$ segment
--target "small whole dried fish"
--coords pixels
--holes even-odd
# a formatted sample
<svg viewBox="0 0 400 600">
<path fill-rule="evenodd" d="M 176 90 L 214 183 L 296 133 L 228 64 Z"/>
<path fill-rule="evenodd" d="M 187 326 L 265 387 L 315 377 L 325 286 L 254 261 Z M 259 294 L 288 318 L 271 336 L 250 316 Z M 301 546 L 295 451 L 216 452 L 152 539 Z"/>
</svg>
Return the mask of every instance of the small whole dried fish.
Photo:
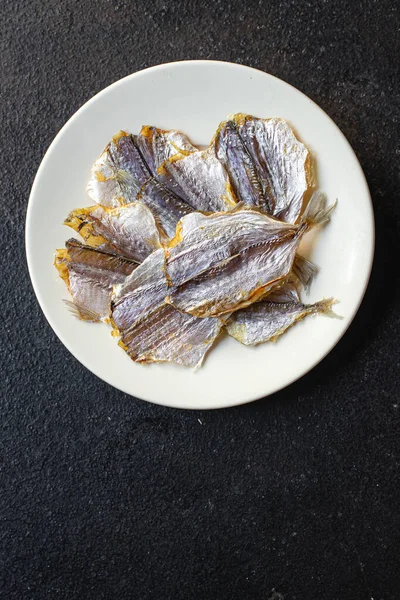
<svg viewBox="0 0 400 600">
<path fill-rule="evenodd" d="M 66 301 L 74 314 L 83 320 L 90 321 L 98 321 L 108 318 L 110 310 L 110 296 L 113 286 L 124 281 L 138 265 L 132 260 L 85 245 L 74 239 L 66 241 L 66 249 L 56 250 L 55 265 L 59 272 L 60 276 L 66 284 L 73 299 L 73 303 Z"/>
<path fill-rule="evenodd" d="M 229 174 L 237 197 L 248 206 L 261 208 L 269 214 L 289 223 L 294 223 L 300 215 L 304 194 L 310 183 L 310 162 L 308 150 L 295 137 L 291 128 L 284 120 L 277 118 L 261 119 L 237 113 L 220 125 L 213 143 L 217 156 Z"/>
<path fill-rule="evenodd" d="M 164 268 L 164 253 L 162 249 L 151 254 L 121 285 L 114 287 L 114 297 L 112 303 L 112 323 L 117 333 L 121 338 L 120 344 L 136 362 L 169 362 L 197 368 L 201 365 L 206 354 L 220 333 L 223 325 L 222 319 L 199 319 L 176 310 L 164 302 L 167 289 Z"/>
<path fill-rule="evenodd" d="M 156 225 L 152 212 L 143 204 L 137 202 L 114 208 L 109 208 L 98 206 L 80 209 L 76 209 L 70 213 L 64 223 L 72 228 L 83 236 L 88 245 L 92 245 L 101 249 L 120 254 L 137 262 L 141 262 L 154 251 L 161 247 L 160 238 L 160 233 Z"/>
<path fill-rule="evenodd" d="M 157 223 L 168 237 L 174 234 L 176 225 L 180 218 L 186 214 L 192 212 L 193 208 L 186 203 L 162 183 L 156 172 L 152 171 L 145 158 L 137 137 L 121 131 L 115 136 L 94 165 L 87 189 L 90 197 L 98 204 L 109 207 L 116 207 L 138 201 L 146 205 L 152 212 Z"/>
<path fill-rule="evenodd" d="M 289 281 L 278 291 L 270 294 L 263 300 L 236 312 L 231 315 L 226 324 L 227 332 L 238 341 L 246 345 L 256 345 L 267 342 L 275 342 L 294 324 L 309 315 L 321 314 L 332 317 L 339 318 L 332 310 L 332 306 L 335 302 L 333 298 L 325 299 L 312 304 L 305 304 L 301 302 L 296 286 Z"/>
<path fill-rule="evenodd" d="M 235 211 L 208 216 L 198 214 L 190 215 L 182 220 L 182 226 L 166 251 L 166 271 L 169 288 L 169 295 L 167 301 L 180 310 L 198 317 L 218 316 L 247 306 L 258 300 L 289 276 L 298 246 L 303 235 L 312 227 L 326 223 L 329 219 L 333 206 L 327 208 L 325 196 L 318 193 L 313 196 L 298 226 L 286 224 L 257 211 L 240 209 Z"/>
</svg>

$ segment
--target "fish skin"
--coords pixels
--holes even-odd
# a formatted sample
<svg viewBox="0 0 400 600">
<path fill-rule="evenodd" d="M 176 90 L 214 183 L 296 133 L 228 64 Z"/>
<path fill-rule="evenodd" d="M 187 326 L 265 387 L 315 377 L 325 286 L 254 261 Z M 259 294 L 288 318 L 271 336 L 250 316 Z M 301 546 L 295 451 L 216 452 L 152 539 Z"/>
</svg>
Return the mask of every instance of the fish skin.
<svg viewBox="0 0 400 600">
<path fill-rule="evenodd" d="M 112 310 L 113 319 L 118 329 L 123 332 L 136 323 L 140 318 L 144 317 L 152 310 L 164 304 L 166 292 L 166 284 L 164 266 L 164 251 L 161 249 L 154 252 L 129 276 L 119 285 L 115 286 L 113 291 Z"/>
<path fill-rule="evenodd" d="M 169 284 L 169 302 L 180 310 L 201 317 L 215 316 L 230 312 L 255 301 L 254 293 L 262 294 L 290 273 L 293 260 L 299 241 L 297 237 L 298 228 L 272 219 L 266 215 L 247 209 L 232 212 L 194 218 L 199 225 L 191 229 L 187 227 L 188 232 L 177 245 L 166 250 L 166 271 Z"/>
<path fill-rule="evenodd" d="M 169 187 L 174 186 L 175 192 L 196 210 L 206 212 L 218 212 L 230 210 L 238 203 L 232 190 L 228 174 L 216 155 L 214 146 L 210 146 L 206 150 L 174 156 L 172 160 L 167 160 L 163 165 L 160 175 Z"/>
<path fill-rule="evenodd" d="M 123 332 L 121 337 L 122 345 L 134 361 L 143 363 L 168 362 L 196 369 L 200 367 L 207 353 L 222 330 L 223 323 L 221 319 L 215 318 L 199 319 L 178 311 L 170 305 L 164 303 L 152 311 L 144 318 L 136 322 L 134 326 L 127 333 Z"/>
<path fill-rule="evenodd" d="M 296 286 L 288 281 L 281 289 L 269 295 L 264 299 L 234 313 L 227 319 L 226 326 L 228 334 L 244 345 L 258 345 L 265 342 L 276 341 L 292 326 L 309 315 L 324 314 L 331 317 L 338 317 L 332 310 L 332 306 L 335 302 L 333 298 L 326 299 L 312 304 L 305 304 L 301 302 Z"/>
<path fill-rule="evenodd" d="M 151 211 L 143 204 L 137 202 L 114 208 L 108 208 L 100 206 L 96 206 L 85 209 L 76 209 L 71 212 L 64 223 L 69 225 L 82 235 L 86 236 L 88 245 L 94 245 L 98 247 L 121 255 L 140 263 L 150 254 L 161 247 L 160 234 Z"/>
<path fill-rule="evenodd" d="M 334 206 L 326 208 L 326 199 L 324 195 L 314 194 L 299 224 L 291 225 L 278 221 L 259 211 L 241 208 L 228 213 L 221 213 L 208 216 L 190 215 L 181 221 L 181 226 L 166 251 L 166 273 L 169 289 L 167 301 L 180 310 L 198 317 L 218 316 L 247 306 L 258 300 L 289 276 L 298 246 L 303 235 L 313 226 L 327 222 Z"/>
<path fill-rule="evenodd" d="M 57 251 L 55 265 L 61 277 L 65 281 L 77 310 L 75 314 L 84 320 L 99 321 L 108 317 L 110 310 L 110 296 L 113 286 L 123 282 L 128 275 L 137 267 L 137 262 L 85 245 L 74 239 L 66 241 L 66 251 Z M 97 314 L 97 319 L 93 317 Z"/>
<path fill-rule="evenodd" d="M 167 288 L 164 270 L 164 250 L 158 250 L 151 255 L 120 285 L 115 287 L 112 305 L 112 323 L 121 338 L 120 344 L 135 362 L 170 362 L 181 365 L 196 368 L 200 366 L 206 354 L 221 331 L 223 324 L 222 319 L 199 319 L 176 310 L 164 302 Z"/>
<path fill-rule="evenodd" d="M 175 130 L 165 130 L 159 129 L 153 126 L 143 126 L 137 138 L 137 143 L 143 155 L 150 170 L 153 174 L 157 173 L 164 163 L 169 160 L 178 155 L 183 156 L 197 151 L 198 149 L 192 145 L 189 139 L 185 134 Z"/>
<path fill-rule="evenodd" d="M 95 202 L 103 206 L 114 208 L 126 204 L 139 201 L 146 205 L 152 212 L 157 223 L 168 237 L 174 235 L 176 225 L 181 217 L 193 211 L 191 207 L 163 184 L 156 172 L 152 172 L 143 155 L 138 144 L 138 136 L 130 135 L 124 132 L 119 132 L 113 139 L 93 166 L 92 174 L 87 187 L 88 194 Z"/>
<path fill-rule="evenodd" d="M 192 212 L 193 208 L 160 183 L 155 177 L 147 181 L 138 192 L 137 200 L 142 202 L 152 211 L 158 227 L 165 233 L 165 237 L 170 238 L 175 234 L 177 224 L 182 217 Z"/>
<path fill-rule="evenodd" d="M 229 174 L 237 198 L 247 205 L 260 208 L 269 214 L 289 223 L 295 223 L 301 212 L 304 194 L 310 185 L 310 156 L 306 147 L 298 141 L 287 122 L 279 118 L 262 119 L 238 113 L 221 124 L 213 141 L 217 156 Z"/>
</svg>

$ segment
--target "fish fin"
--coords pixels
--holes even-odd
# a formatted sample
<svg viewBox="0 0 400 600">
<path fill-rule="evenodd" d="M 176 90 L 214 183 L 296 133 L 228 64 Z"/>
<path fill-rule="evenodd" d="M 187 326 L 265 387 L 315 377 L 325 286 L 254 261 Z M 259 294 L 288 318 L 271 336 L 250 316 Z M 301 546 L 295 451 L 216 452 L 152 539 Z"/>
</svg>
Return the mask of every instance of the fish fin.
<svg viewBox="0 0 400 600">
<path fill-rule="evenodd" d="M 294 326 L 297 322 L 301 321 L 309 315 L 315 315 L 320 314 L 332 318 L 339 319 L 343 319 L 343 317 L 339 315 L 332 310 L 332 305 L 337 303 L 338 301 L 331 297 L 331 298 L 321 300 L 313 304 L 303 305 L 303 310 L 298 314 L 290 325 L 282 328 L 279 330 L 267 341 L 275 343 L 284 333 Z"/>
<path fill-rule="evenodd" d="M 99 314 L 85 307 L 79 303 L 64 299 L 63 301 L 67 306 L 71 314 L 72 314 L 78 319 L 90 322 L 100 322 L 101 318 Z"/>
<path fill-rule="evenodd" d="M 325 194 L 321 192 L 314 192 L 300 220 L 300 230 L 304 225 L 309 229 L 315 226 L 322 226 L 329 222 L 331 214 L 337 204 L 337 200 L 331 205 L 327 207 L 327 199 Z"/>
<path fill-rule="evenodd" d="M 310 287 L 312 282 L 319 271 L 319 267 L 304 257 L 296 253 L 293 265 L 293 272 L 305 289 L 306 293 L 309 293 Z"/>
<path fill-rule="evenodd" d="M 115 177 L 116 181 L 120 184 L 124 184 L 133 185 L 139 188 L 141 187 L 139 182 L 138 181 L 132 174 L 127 171 L 123 169 L 118 169 L 116 172 Z"/>
<path fill-rule="evenodd" d="M 234 212 L 240 211 L 243 209 L 250 208 L 242 201 L 238 201 L 236 204 L 231 207 L 226 211 L 225 212 L 233 213 Z"/>
<path fill-rule="evenodd" d="M 313 304 L 308 306 L 314 314 L 322 314 L 331 318 L 343 319 L 343 316 L 339 315 L 332 310 L 332 306 L 338 302 L 332 297 L 327 299 L 323 299 Z"/>
</svg>

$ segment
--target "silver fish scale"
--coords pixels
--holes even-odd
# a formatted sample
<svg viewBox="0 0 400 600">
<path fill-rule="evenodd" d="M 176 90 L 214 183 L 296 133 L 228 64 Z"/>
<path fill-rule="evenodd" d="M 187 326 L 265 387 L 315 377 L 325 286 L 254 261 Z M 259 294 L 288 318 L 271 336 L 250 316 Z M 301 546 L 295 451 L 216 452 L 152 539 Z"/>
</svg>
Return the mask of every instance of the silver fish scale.
<svg viewBox="0 0 400 600">
<path fill-rule="evenodd" d="M 222 328 L 222 321 L 218 319 L 201 319 L 179 312 L 165 302 L 167 290 L 164 268 L 164 250 L 158 250 L 148 257 L 124 283 L 115 289 L 115 296 L 112 308 L 112 317 L 128 353 L 134 360 L 145 362 L 166 361 L 193 367 L 198 367 Z"/>
</svg>

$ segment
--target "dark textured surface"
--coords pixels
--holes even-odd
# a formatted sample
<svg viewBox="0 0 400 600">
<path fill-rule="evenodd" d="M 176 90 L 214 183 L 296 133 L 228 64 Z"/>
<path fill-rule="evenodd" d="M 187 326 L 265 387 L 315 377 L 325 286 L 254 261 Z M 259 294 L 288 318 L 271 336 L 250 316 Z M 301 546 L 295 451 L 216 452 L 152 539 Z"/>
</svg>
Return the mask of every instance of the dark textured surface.
<svg viewBox="0 0 400 600">
<path fill-rule="evenodd" d="M 400 449 L 398 245 L 399 233 L 399 106 L 397 99 L 399 76 L 399 16 L 396 2 L 236 2 L 167 2 L 19 0 L 2 0 L 0 5 L 1 141 L 1 361 L 1 572 L 0 597 L 8 600 L 43 599 L 349 600 L 394 600 L 400 598 Z M 371 189 L 377 221 L 377 254 L 371 283 L 365 302 L 349 332 L 330 356 L 308 376 L 276 396 L 244 407 L 214 412 L 185 412 L 153 406 L 119 393 L 87 372 L 60 344 L 42 316 L 31 287 L 24 258 L 24 220 L 30 187 L 45 150 L 66 120 L 93 94 L 124 75 L 154 64 L 187 58 L 215 58 L 248 64 L 279 76 L 308 94 L 338 123 L 359 156 Z"/>
</svg>

